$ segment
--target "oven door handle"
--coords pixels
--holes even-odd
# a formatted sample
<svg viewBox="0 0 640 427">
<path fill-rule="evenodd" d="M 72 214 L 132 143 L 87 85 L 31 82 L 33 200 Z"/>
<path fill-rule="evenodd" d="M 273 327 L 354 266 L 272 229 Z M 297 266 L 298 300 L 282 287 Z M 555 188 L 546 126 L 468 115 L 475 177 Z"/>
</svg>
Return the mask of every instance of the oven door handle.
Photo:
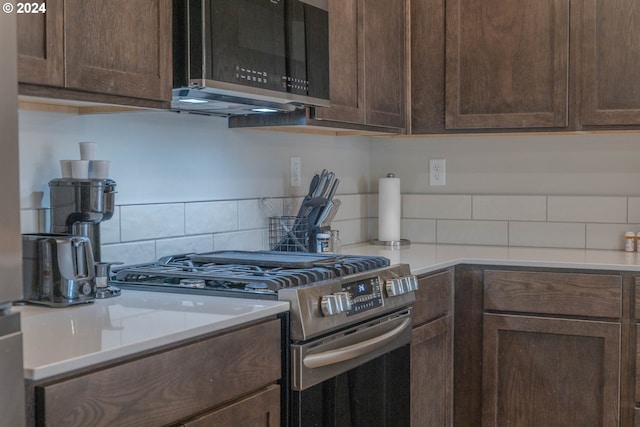
<svg viewBox="0 0 640 427">
<path fill-rule="evenodd" d="M 354 344 L 342 348 L 305 356 L 303 360 L 304 365 L 309 368 L 317 368 L 334 364 L 353 359 L 383 347 L 388 343 L 392 341 L 398 336 L 404 333 L 406 329 L 411 326 L 411 317 L 403 321 L 400 325 L 389 331 L 379 336 Z"/>
</svg>

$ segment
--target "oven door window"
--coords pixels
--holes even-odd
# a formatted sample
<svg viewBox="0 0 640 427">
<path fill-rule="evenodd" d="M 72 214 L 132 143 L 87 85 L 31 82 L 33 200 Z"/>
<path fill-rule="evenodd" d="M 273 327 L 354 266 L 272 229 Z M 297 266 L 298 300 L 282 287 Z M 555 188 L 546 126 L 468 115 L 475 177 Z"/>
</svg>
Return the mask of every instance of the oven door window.
<svg viewBox="0 0 640 427">
<path fill-rule="evenodd" d="M 293 409 L 292 420 L 294 426 L 319 427 L 401 427 L 410 425 L 410 367 L 409 360 L 410 354 L 409 345 L 405 345 L 351 370 L 331 378 L 305 390 L 293 393 L 292 404 Z"/>
</svg>

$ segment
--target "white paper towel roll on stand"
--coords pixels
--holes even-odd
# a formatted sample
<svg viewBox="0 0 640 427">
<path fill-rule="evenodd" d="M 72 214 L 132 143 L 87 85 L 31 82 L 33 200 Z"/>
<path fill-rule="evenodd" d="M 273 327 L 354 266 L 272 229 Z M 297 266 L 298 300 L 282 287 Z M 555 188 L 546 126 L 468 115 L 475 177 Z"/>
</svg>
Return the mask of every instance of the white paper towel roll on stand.
<svg viewBox="0 0 640 427">
<path fill-rule="evenodd" d="M 401 203 L 400 178 L 396 178 L 393 174 L 387 174 L 387 178 L 379 178 L 378 229 L 378 239 L 373 241 L 374 244 L 387 245 L 393 246 L 408 245 L 409 241 L 405 239 L 401 239 Z"/>
</svg>

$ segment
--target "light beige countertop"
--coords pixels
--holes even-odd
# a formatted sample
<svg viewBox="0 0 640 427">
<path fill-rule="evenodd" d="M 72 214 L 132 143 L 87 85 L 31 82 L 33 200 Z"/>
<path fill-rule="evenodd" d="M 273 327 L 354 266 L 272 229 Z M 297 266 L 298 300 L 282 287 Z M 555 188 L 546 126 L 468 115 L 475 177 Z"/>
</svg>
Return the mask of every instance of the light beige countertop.
<svg viewBox="0 0 640 427">
<path fill-rule="evenodd" d="M 222 330 L 290 310 L 289 303 L 276 301 L 123 290 L 119 297 L 97 300 L 93 303 L 76 305 L 64 308 L 51 308 L 33 305 L 17 306 L 15 310 L 21 313 L 24 357 L 24 374 L 26 379 L 37 380 L 82 368 L 201 335 Z"/>
<path fill-rule="evenodd" d="M 287 311 L 290 305 L 286 302 L 123 290 L 121 296 L 65 308 L 51 308 L 29 305 L 15 307 L 21 313 L 24 348 L 24 374 L 27 379 L 38 380 L 198 336 L 232 327 Z M 530 248 L 518 247 L 418 244 L 398 248 L 361 244 L 344 246 L 344 254 L 376 255 L 390 258 L 391 264 L 409 263 L 414 274 L 421 274 L 460 264 L 470 264 L 640 271 L 640 253 L 604 250 Z"/>
<path fill-rule="evenodd" d="M 460 264 L 472 264 L 533 267 L 592 269 L 628 271 L 640 271 L 640 253 L 608 250 L 567 249 L 520 247 L 426 244 L 412 244 L 407 247 L 391 247 L 363 244 L 344 246 L 342 252 L 346 254 L 373 255 L 388 257 L 392 264 L 403 263 L 409 263 L 413 274 L 421 274 Z"/>
</svg>

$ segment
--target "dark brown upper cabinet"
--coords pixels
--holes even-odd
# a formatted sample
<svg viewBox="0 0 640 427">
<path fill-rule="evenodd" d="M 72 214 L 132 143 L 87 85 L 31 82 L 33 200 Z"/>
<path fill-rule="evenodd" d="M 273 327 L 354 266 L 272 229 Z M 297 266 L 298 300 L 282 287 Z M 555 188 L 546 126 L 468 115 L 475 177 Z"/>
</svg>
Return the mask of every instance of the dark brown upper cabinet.
<svg viewBox="0 0 640 427">
<path fill-rule="evenodd" d="M 575 47 L 579 68 L 576 72 L 578 95 L 578 108 L 581 113 L 577 120 L 577 126 L 640 126 L 640 3 L 636 0 L 574 0 L 571 4 L 576 23 L 576 38 L 580 44 Z"/>
<path fill-rule="evenodd" d="M 315 118 L 318 119 L 395 128 L 405 128 L 405 26 L 406 18 L 405 1 L 371 0 L 330 0 L 329 5 L 330 81 L 331 108 L 315 108 Z"/>
<path fill-rule="evenodd" d="M 171 2 L 167 0 L 46 0 L 46 14 L 22 14 L 18 16 L 19 94 L 148 107 L 167 108 L 170 102 L 172 85 Z"/>
<path fill-rule="evenodd" d="M 409 134 L 448 133 L 490 130 L 574 130 L 640 128 L 640 5 L 634 0 L 413 0 L 410 7 L 411 90 Z"/>
<path fill-rule="evenodd" d="M 569 47 L 569 0 L 447 0 L 446 5 L 446 129 L 498 128 L 564 128 L 567 124 Z"/>
</svg>

